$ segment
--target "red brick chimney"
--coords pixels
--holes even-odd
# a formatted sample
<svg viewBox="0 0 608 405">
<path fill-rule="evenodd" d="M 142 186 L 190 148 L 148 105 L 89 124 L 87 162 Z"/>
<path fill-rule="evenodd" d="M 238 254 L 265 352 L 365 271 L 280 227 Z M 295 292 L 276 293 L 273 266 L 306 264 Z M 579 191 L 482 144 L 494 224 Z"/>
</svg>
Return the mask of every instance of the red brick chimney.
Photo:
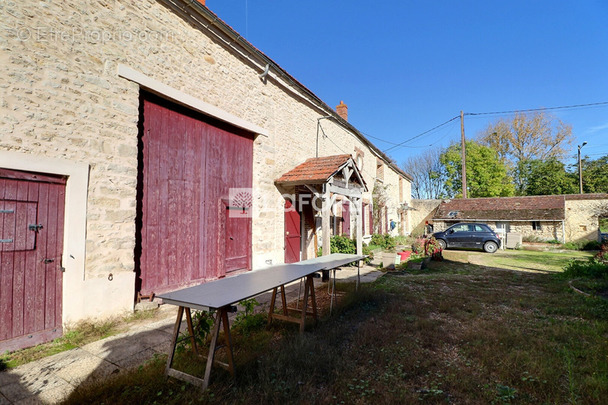
<svg viewBox="0 0 608 405">
<path fill-rule="evenodd" d="M 204 7 L 205 5 L 205 1 L 207 0 L 196 0 L 203 5 Z"/>
<path fill-rule="evenodd" d="M 346 104 L 345 105 L 343 101 L 340 101 L 340 103 L 337 107 L 336 105 L 336 111 L 344 120 L 348 121 L 348 108 Z"/>
</svg>

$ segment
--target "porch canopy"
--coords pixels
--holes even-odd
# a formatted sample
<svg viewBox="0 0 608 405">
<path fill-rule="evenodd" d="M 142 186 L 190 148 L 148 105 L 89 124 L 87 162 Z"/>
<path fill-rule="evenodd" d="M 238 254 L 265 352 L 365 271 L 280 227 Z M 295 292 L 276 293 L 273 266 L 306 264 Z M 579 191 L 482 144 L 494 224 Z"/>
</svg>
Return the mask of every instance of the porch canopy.
<svg viewBox="0 0 608 405">
<path fill-rule="evenodd" d="M 362 194 L 367 191 L 365 182 L 351 155 L 346 154 L 308 159 L 283 175 L 275 181 L 276 185 L 286 189 L 292 188 L 296 190 L 300 188 L 304 188 L 322 202 L 321 210 L 322 216 L 322 243 L 324 256 L 331 254 L 330 243 L 330 221 L 331 205 L 335 200 L 331 194 L 336 194 L 346 197 L 355 205 L 356 221 L 356 238 L 357 254 L 362 255 Z"/>
</svg>

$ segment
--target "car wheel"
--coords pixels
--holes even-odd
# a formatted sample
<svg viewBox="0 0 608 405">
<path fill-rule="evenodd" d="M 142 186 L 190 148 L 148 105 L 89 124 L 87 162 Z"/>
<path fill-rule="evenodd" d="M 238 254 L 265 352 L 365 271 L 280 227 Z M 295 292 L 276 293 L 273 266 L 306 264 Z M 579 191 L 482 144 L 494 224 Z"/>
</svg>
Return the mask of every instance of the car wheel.
<svg viewBox="0 0 608 405">
<path fill-rule="evenodd" d="M 445 241 L 441 239 L 438 239 L 437 241 L 442 250 L 445 250 L 447 247 L 447 245 Z"/>
<path fill-rule="evenodd" d="M 498 246 L 495 242 L 491 241 L 489 241 L 484 244 L 484 251 L 488 253 L 494 253 L 498 250 Z"/>
</svg>

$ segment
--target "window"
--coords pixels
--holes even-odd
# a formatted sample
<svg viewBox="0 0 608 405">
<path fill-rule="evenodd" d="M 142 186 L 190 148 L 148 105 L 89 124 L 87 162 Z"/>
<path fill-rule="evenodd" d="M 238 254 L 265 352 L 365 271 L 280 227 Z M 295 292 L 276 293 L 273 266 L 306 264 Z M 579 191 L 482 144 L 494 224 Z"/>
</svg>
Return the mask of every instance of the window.
<svg viewBox="0 0 608 405">
<path fill-rule="evenodd" d="M 469 232 L 470 230 L 469 225 L 465 224 L 463 224 L 455 226 L 452 228 L 453 232 Z"/>
<path fill-rule="evenodd" d="M 541 231 L 542 229 L 541 222 L 539 221 L 532 221 L 532 229 L 536 231 Z"/>
</svg>

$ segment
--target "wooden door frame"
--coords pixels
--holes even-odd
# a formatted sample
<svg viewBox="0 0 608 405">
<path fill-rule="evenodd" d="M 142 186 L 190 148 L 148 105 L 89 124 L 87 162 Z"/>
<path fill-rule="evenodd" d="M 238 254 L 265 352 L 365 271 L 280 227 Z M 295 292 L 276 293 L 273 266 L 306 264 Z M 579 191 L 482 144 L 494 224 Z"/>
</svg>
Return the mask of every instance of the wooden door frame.
<svg viewBox="0 0 608 405">
<path fill-rule="evenodd" d="M 30 313 L 30 323 L 22 317 L 22 328 L 15 337 L 14 330 L 8 339 L 0 341 L 1 351 L 12 351 L 47 342 L 63 335 L 63 264 L 64 240 L 65 234 L 66 176 L 38 173 L 0 168 L 0 178 L 23 183 L 37 183 L 41 188 L 44 183 L 54 185 L 54 191 L 50 191 L 50 185 L 46 195 L 42 191 L 34 197 L 16 195 L 12 198 L 5 196 L 2 201 L 13 202 L 15 206 L 19 203 L 35 203 L 35 217 L 24 223 L 43 223 L 41 230 L 23 229 L 27 234 L 26 238 L 30 238 L 30 231 L 35 232 L 35 241 L 27 250 L 28 264 L 22 267 L 24 282 L 21 286 L 24 295 L 22 300 L 16 300 L 22 304 L 21 311 Z M 19 261 L 9 261 L 17 267 L 12 267 L 13 272 L 10 278 L 11 292 L 15 292 L 15 269 L 19 268 Z M 14 329 L 15 323 L 15 300 L 13 299 L 9 307 L 12 314 L 10 318 Z M 34 275 L 37 280 L 40 273 L 44 279 L 28 283 L 27 277 Z M 24 253 L 23 249 L 6 250 L 4 254 L 19 252 Z M 53 293 L 54 299 L 49 300 L 45 295 L 50 289 Z M 48 242 L 44 246 L 40 244 L 40 232 L 45 232 L 42 240 Z M 39 310 L 42 310 L 42 323 L 36 319 Z M 27 296 L 28 284 L 36 289 Z M 42 287 L 43 297 L 39 296 L 38 287 Z M 41 209 L 51 214 L 41 216 Z M 52 245 L 61 243 L 59 251 Z M 52 213 L 53 201 L 58 204 Z M 15 207 L 12 215 L 17 215 L 18 211 Z M 51 233 L 59 227 L 60 233 Z M 33 308 L 28 307 L 28 298 Z M 44 205 L 39 203 L 45 198 Z M 57 228 L 48 225 L 53 223 Z M 63 197 L 54 201 L 55 197 Z M 13 239 L 13 243 L 17 243 L 17 239 Z M 19 237 L 15 232 L 15 238 Z M 49 281 L 49 275 L 53 278 Z"/>
<path fill-rule="evenodd" d="M 95 282 L 90 283 L 85 271 L 86 245 L 87 211 L 90 166 L 86 163 L 38 155 L 34 158 L 32 154 L 10 151 L 0 151 L 0 166 L 5 169 L 30 172 L 43 173 L 67 177 L 65 201 L 63 246 L 62 263 L 64 268 L 62 296 L 63 303 L 62 312 L 62 319 L 64 323 L 77 321 L 84 318 L 114 311 L 116 306 L 125 309 L 132 308 L 132 299 L 125 300 L 123 295 L 127 291 L 133 291 L 134 276 L 132 272 L 126 272 L 114 275 L 114 283 L 120 285 L 112 296 L 106 296 L 107 300 L 116 303 L 115 307 L 108 307 L 106 302 L 93 302 L 87 301 L 87 297 L 99 295 L 99 284 Z M 89 302 L 85 307 L 82 302 Z"/>
</svg>

